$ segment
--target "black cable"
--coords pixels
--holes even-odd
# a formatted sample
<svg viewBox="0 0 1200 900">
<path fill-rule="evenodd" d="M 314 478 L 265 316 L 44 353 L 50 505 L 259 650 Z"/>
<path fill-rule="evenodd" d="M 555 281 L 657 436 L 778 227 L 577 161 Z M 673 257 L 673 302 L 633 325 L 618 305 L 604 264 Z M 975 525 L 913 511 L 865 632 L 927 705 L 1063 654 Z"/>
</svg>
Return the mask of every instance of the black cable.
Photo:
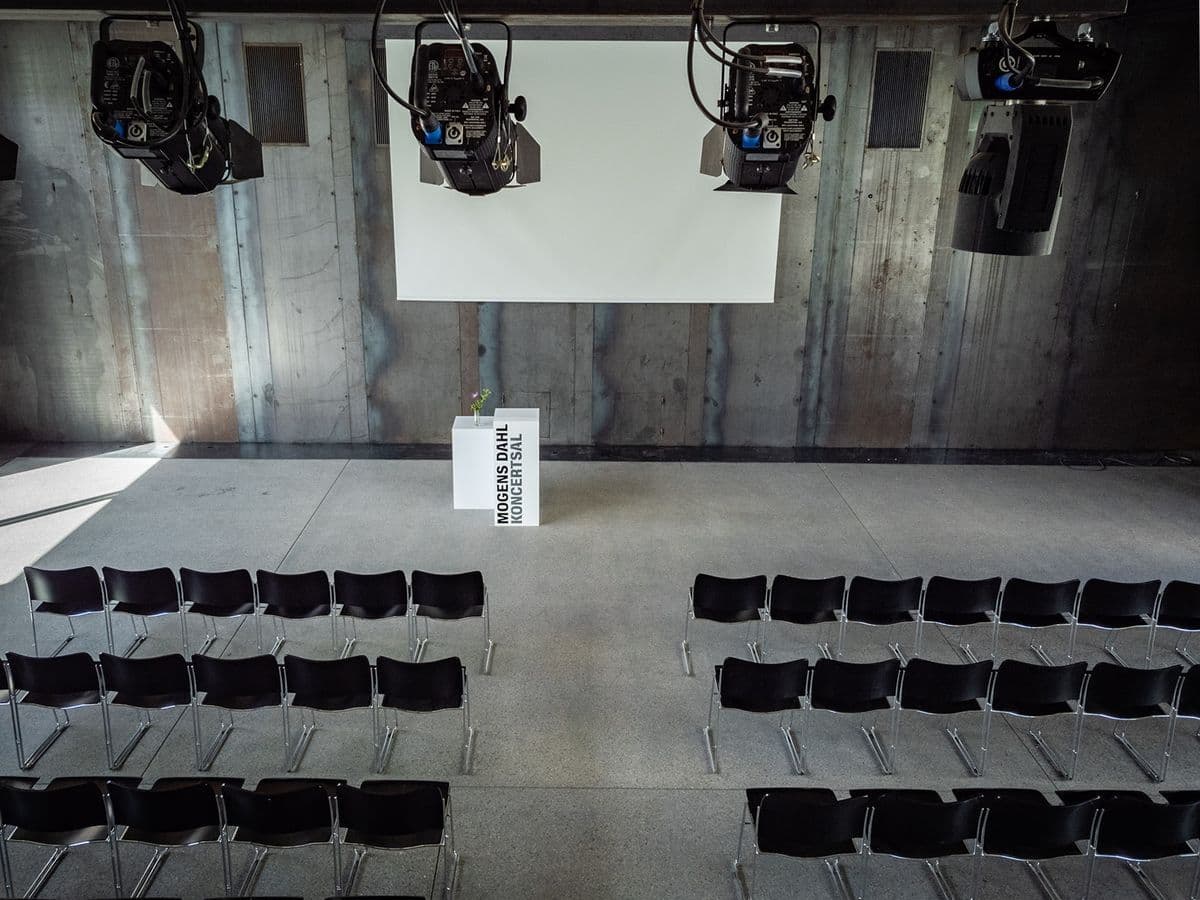
<svg viewBox="0 0 1200 900">
<path fill-rule="evenodd" d="M 686 66 L 689 88 L 693 99 L 697 107 L 708 120 L 723 128 L 735 130 L 761 126 L 760 118 L 745 122 L 724 120 L 713 114 L 707 109 L 701 99 L 695 83 L 694 68 L 694 49 L 696 40 L 697 18 L 696 8 L 693 6 L 692 27 L 689 33 L 689 37 L 686 61 Z"/>
<path fill-rule="evenodd" d="M 719 54 L 710 47 L 702 30 L 698 34 L 700 46 L 714 59 L 723 66 L 749 72 L 760 72 L 763 70 L 758 66 L 741 63 L 734 60 L 729 60 L 724 56 Z M 720 45 L 724 49 L 723 45 Z"/>
<path fill-rule="evenodd" d="M 700 25 L 702 43 L 705 36 L 719 47 L 723 53 L 735 58 L 747 61 L 752 64 L 761 63 L 761 57 L 753 54 L 748 54 L 730 49 L 722 38 L 718 37 L 708 24 L 703 12 L 703 0 L 694 0 L 693 5 L 693 15 Z"/>
<path fill-rule="evenodd" d="M 374 51 L 378 43 L 378 31 L 380 22 L 387 0 L 379 0 L 374 19 L 371 36 L 371 56 L 374 73 L 379 84 L 391 98 L 405 109 L 424 120 L 432 119 L 432 114 L 428 111 L 412 104 L 398 95 L 390 85 L 379 65 L 378 56 Z"/>
</svg>

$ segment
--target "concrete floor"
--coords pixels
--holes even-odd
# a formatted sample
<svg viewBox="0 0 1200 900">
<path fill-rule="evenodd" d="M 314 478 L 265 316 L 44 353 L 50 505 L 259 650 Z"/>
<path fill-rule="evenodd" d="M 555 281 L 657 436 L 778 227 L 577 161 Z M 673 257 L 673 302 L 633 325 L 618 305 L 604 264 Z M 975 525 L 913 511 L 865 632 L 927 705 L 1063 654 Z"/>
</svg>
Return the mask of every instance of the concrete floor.
<svg viewBox="0 0 1200 900">
<path fill-rule="evenodd" d="M 469 665 L 478 738 L 473 776 L 456 775 L 457 722 L 451 713 L 406 720 L 388 775 L 450 779 L 463 858 L 460 897 L 734 898 L 730 869 L 743 787 L 772 785 L 936 787 L 978 787 L 930 721 L 905 719 L 898 776 L 881 777 L 853 721 L 814 717 L 809 749 L 810 777 L 792 777 L 778 733 L 767 718 L 729 713 L 720 738 L 721 776 L 708 775 L 701 736 L 714 662 L 745 652 L 737 630 L 702 623 L 693 631 L 694 679 L 683 676 L 678 650 L 687 587 L 695 574 L 916 575 L 1200 579 L 1200 471 L 1193 469 L 909 466 L 663 463 L 546 463 L 542 528 L 495 529 L 487 514 L 450 509 L 450 464 L 444 461 L 160 459 L 125 451 L 78 459 L 13 458 L 0 468 L 0 625 L 6 650 L 30 648 L 22 565 L 222 568 L 483 570 L 490 589 L 497 646 L 492 676 L 480 675 L 479 623 L 435 624 L 428 657 L 457 654 Z M 367 778 L 369 750 L 365 715 L 324 718 L 298 775 Z M 217 774 L 256 779 L 281 774 L 278 715 L 242 715 L 218 762 Z M 121 774 L 154 778 L 192 773 L 190 720 L 163 713 Z M 98 712 L 85 710 L 33 772 L 39 777 L 106 772 Z M 1015 727 L 995 726 L 989 784 L 1061 788 Z M 1077 787 L 1148 787 L 1099 722 L 1087 723 Z M 330 894 L 328 851 L 313 849 L 269 860 L 258 893 Z M 171 858 L 153 892 L 198 897 L 220 894 L 218 855 L 213 847 Z M 759 876 L 765 897 L 834 896 L 820 865 L 766 859 Z M 430 857 L 371 856 L 359 892 L 420 893 Z M 67 858 L 46 896 L 108 895 L 106 851 L 81 850 Z M 881 858 L 871 862 L 876 896 L 936 897 L 920 867 Z M 988 861 L 985 896 L 1034 896 L 1034 881 L 1014 863 Z M 1167 789 L 1198 786 L 1200 743 L 1182 730 Z M 403 655 L 401 631 L 389 622 L 360 627 L 360 653 Z M 329 628 L 301 621 L 289 629 L 289 652 L 330 656 Z M 1112 862 L 1101 862 L 1095 896 L 1135 896 L 1135 881 Z M 814 634 L 772 633 L 773 658 L 815 654 Z M 140 656 L 179 650 L 178 624 L 159 620 Z M 851 631 L 852 658 L 883 658 L 886 634 Z M 243 656 L 254 651 L 253 629 L 225 627 L 220 653 Z M 1156 870 L 1176 893 L 1186 890 L 1188 866 L 1168 861 Z M 0 775 L 18 773 L 7 724 L 0 735 Z M 926 655 L 950 660 L 950 640 L 927 632 Z M 1051 862 L 1051 875 L 1071 894 L 1078 869 Z M 18 872 L 29 876 L 41 857 L 24 847 L 14 855 Z M 84 622 L 82 649 L 101 650 L 99 623 Z M 149 853 L 126 853 L 127 885 Z M 1152 725 L 1135 733 L 1149 746 L 1163 733 Z M 1017 638 L 1004 642 L 1007 654 L 1029 659 Z M 1065 720 L 1047 729 L 1063 743 L 1070 732 Z M 1090 659 L 1100 659 L 1098 639 L 1084 639 Z M 952 863 L 950 876 L 965 885 L 966 867 Z M 1157 661 L 1173 663 L 1164 639 Z"/>
</svg>

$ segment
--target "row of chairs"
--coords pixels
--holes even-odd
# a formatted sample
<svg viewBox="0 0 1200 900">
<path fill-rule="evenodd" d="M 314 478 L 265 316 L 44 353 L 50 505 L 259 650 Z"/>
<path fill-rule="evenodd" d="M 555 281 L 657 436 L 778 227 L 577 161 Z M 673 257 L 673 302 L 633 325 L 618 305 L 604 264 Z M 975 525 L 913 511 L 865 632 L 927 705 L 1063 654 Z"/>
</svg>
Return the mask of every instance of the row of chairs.
<svg viewBox="0 0 1200 900">
<path fill-rule="evenodd" d="M 270 653 L 276 654 L 286 641 L 286 620 L 328 618 L 334 650 L 338 650 L 338 622 L 342 622 L 341 656 L 349 656 L 357 640 L 357 620 L 405 618 L 410 659 L 421 659 L 429 642 L 429 621 L 482 617 L 484 632 L 483 674 L 490 674 L 494 643 L 491 637 L 488 592 L 480 571 L 438 575 L 414 569 L 410 583 L 402 570 L 364 574 L 336 570 L 331 580 L 324 570 L 293 574 L 258 570 L 254 579 L 246 569 L 210 573 L 181 567 L 178 577 L 167 567 L 134 571 L 103 567 L 102 574 L 92 567 L 54 570 L 26 567 L 24 571 L 27 586 L 34 655 L 40 655 L 37 628 L 37 615 L 64 616 L 71 630 L 50 655 L 58 655 L 76 636 L 73 619 L 97 613 L 103 616 L 109 653 L 115 653 L 112 614 L 130 615 L 134 638 L 121 655 L 130 657 L 148 637 L 148 618 L 173 615 L 179 617 L 184 655 L 190 654 L 188 617 L 201 616 L 207 629 L 199 653 L 204 654 L 218 637 L 216 619 L 253 617 L 258 651 L 263 651 L 262 619 L 269 616 L 275 626 L 275 639 Z M 425 638 L 418 638 L 416 616 L 425 620 Z"/>
<path fill-rule="evenodd" d="M 150 845 L 155 850 L 130 895 L 144 897 L 172 851 L 204 845 L 220 845 L 224 896 L 249 896 L 271 851 L 321 845 L 331 847 L 333 895 L 353 895 L 368 852 L 436 848 L 430 890 L 436 894 L 441 873 L 441 892 L 453 896 L 460 858 L 455 843 L 450 788 L 446 782 L 385 780 L 367 781 L 356 787 L 342 780 L 265 779 L 249 790 L 242 786 L 244 779 L 206 780 L 167 778 L 142 788 L 136 779 L 64 778 L 42 788 L 10 779 L 0 782 L 0 853 L 6 897 L 15 896 L 11 844 L 23 842 L 52 847 L 53 851 L 22 896 L 36 897 L 70 849 L 93 844 L 108 844 L 115 896 L 125 896 L 121 849 L 130 844 Z M 235 886 L 233 875 L 234 847 L 250 847 L 252 854 L 244 873 Z"/>
<path fill-rule="evenodd" d="M 1090 671 L 1084 661 L 1055 667 L 1004 659 L 996 668 L 990 660 L 955 665 L 914 658 L 903 664 L 893 658 L 869 664 L 821 658 L 812 666 L 805 658 L 781 663 L 761 663 L 731 657 L 715 668 L 707 722 L 703 734 L 711 773 L 718 774 L 717 733 L 722 709 L 734 709 L 761 714 L 779 714 L 779 725 L 794 774 L 806 775 L 807 721 L 812 711 L 861 716 L 886 714 L 889 720 L 886 737 L 881 736 L 876 724 L 859 726 L 883 774 L 895 774 L 902 711 L 937 717 L 955 717 L 967 713 L 983 713 L 982 734 L 977 754 L 968 747 L 954 719 L 943 729 L 970 773 L 980 778 L 986 771 L 993 713 L 1038 721 L 1057 715 L 1073 715 L 1074 731 L 1069 762 L 1065 762 L 1038 727 L 1027 730 L 1031 740 L 1061 778 L 1071 780 L 1076 772 L 1084 718 L 1097 717 L 1115 722 L 1113 738 L 1152 781 L 1165 780 L 1178 719 L 1200 719 L 1200 666 L 1144 669 L 1099 662 Z M 1168 719 L 1160 757 L 1152 764 L 1126 735 L 1127 723 L 1155 718 Z M 801 711 L 800 736 L 795 733 L 795 712 Z"/>
<path fill-rule="evenodd" d="M 245 658 L 217 658 L 194 653 L 189 664 L 181 654 L 133 658 L 101 653 L 98 662 L 83 652 L 50 657 L 27 656 L 9 652 L 4 662 L 18 763 L 21 769 L 30 770 L 71 724 L 68 711 L 83 707 L 100 706 L 108 767 L 119 770 L 152 725 L 151 711 L 191 707 L 196 768 L 208 771 L 233 729 L 233 712 L 278 707 L 282 712 L 284 770 L 296 771 L 316 729 L 318 712 L 366 710 L 370 713 L 373 771 L 384 772 L 400 727 L 399 712 L 425 713 L 442 710 L 461 710 L 462 722 L 461 773 L 471 773 L 475 738 L 467 672 L 458 657 L 426 662 L 403 661 L 381 656 L 372 665 L 364 654 L 332 660 L 315 660 L 286 654 L 281 665 L 271 653 Z M 30 752 L 26 753 L 22 710 L 29 705 L 50 709 L 54 718 L 53 730 Z M 135 709 L 138 717 L 134 732 L 118 751 L 113 736 L 113 708 Z M 217 710 L 217 733 L 205 744 L 201 708 Z M 299 713 L 300 729 L 294 733 L 290 716 Z M 394 722 L 380 726 L 389 709 Z"/>
<path fill-rule="evenodd" d="M 1023 862 L 1048 897 L 1062 897 L 1042 865 L 1049 860 L 1072 858 L 1083 861 L 1082 886 L 1070 896 L 1089 897 L 1098 859 L 1120 860 L 1152 897 L 1170 897 L 1143 865 L 1154 860 L 1193 858 L 1189 897 L 1195 900 L 1200 889 L 1200 791 L 1162 792 L 1163 803 L 1137 791 L 1099 792 L 1059 791 L 1054 803 L 1039 791 L 1027 789 L 962 789 L 953 791 L 954 800 L 943 800 L 936 790 L 852 790 L 841 800 L 832 790 L 816 788 L 758 788 L 746 790 L 734 866 L 736 886 L 744 900 L 754 897 L 758 858 L 764 854 L 823 860 L 837 892 L 845 899 L 893 895 L 893 891 L 872 891 L 870 859 L 881 856 L 924 862 L 940 896 L 952 900 L 959 895 L 940 862 L 957 857 L 972 861 L 970 898 L 981 897 L 983 863 L 986 858 L 1001 858 Z M 857 885 L 840 861 L 848 857 L 857 860 Z M 751 833 L 749 866 L 742 855 L 747 827 Z M 1104 896 L 1117 896 L 1120 890 L 1107 881 L 1103 889 Z"/>
<path fill-rule="evenodd" d="M 920 656 L 924 624 L 958 628 L 991 625 L 990 658 L 995 658 L 1002 624 L 1030 630 L 1061 626 L 1069 628 L 1065 659 L 1072 662 L 1080 627 L 1105 631 L 1104 652 L 1122 665 L 1126 664 L 1114 646 L 1118 632 L 1140 626 L 1148 630 L 1145 661 L 1150 666 L 1157 630 L 1166 629 L 1182 633 L 1174 650 L 1190 664 L 1197 662 L 1186 648 L 1189 637 L 1200 630 L 1200 584 L 1176 580 L 1162 588 L 1160 581 L 1122 582 L 1099 579 L 1040 582 L 1018 578 L 956 579 L 941 576 L 892 580 L 856 576 L 848 581 L 842 576 L 814 579 L 777 575 L 768 587 L 767 577 L 726 578 L 700 573 L 689 590 L 681 648 L 685 675 L 693 675 L 688 625 L 697 619 L 748 626 L 746 641 L 753 660 L 766 659 L 766 625 L 774 621 L 808 626 L 837 624 L 836 652 L 823 642 L 817 645 L 824 656 L 842 656 L 848 624 L 889 627 L 910 624 L 914 626 L 912 655 Z M 1043 664 L 1054 664 L 1040 642 L 1030 642 L 1030 649 Z M 965 661 L 978 661 L 968 642 L 959 641 L 957 650 Z M 899 642 L 890 642 L 889 647 L 902 662 L 907 657 Z"/>
</svg>

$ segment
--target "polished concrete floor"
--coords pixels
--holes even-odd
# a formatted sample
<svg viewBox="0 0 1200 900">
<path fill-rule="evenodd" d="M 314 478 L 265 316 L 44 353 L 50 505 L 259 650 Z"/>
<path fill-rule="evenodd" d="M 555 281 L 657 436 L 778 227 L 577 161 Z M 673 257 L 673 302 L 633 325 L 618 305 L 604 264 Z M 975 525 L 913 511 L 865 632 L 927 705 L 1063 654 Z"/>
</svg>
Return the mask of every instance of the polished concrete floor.
<svg viewBox="0 0 1200 900">
<path fill-rule="evenodd" d="M 744 652 L 740 630 L 700 623 L 692 632 L 696 677 L 684 677 L 678 650 L 687 588 L 695 574 L 920 575 L 1200 579 L 1200 469 L 775 464 L 564 462 L 543 464 L 543 526 L 535 529 L 496 529 L 487 514 L 450 509 L 450 464 L 446 461 L 163 459 L 136 450 L 74 459 L 12 457 L 0 469 L 0 649 L 29 650 L 30 640 L 22 565 L 375 570 L 482 570 L 490 589 L 496 649 L 492 675 L 480 675 L 481 631 L 477 622 L 434 624 L 428 657 L 459 654 L 470 668 L 477 741 L 473 775 L 459 776 L 455 714 L 406 718 L 387 775 L 451 781 L 462 861 L 458 896 L 506 898 L 733 898 L 731 865 L 744 787 L 798 785 L 850 788 L 895 785 L 950 789 L 977 786 L 931 721 L 904 720 L 897 776 L 881 776 L 853 720 L 813 716 L 808 777 L 792 776 L 779 733 L 768 718 L 728 713 L 720 737 L 721 775 L 708 775 L 702 736 L 713 663 Z M 369 778 L 366 715 L 325 715 L 297 775 Z M 255 780 L 282 774 L 278 713 L 242 715 L 215 768 L 219 775 Z M 152 779 L 193 772 L 190 717 L 163 713 L 120 774 Z M 69 730 L 32 772 L 39 778 L 106 772 L 98 711 L 80 710 Z M 996 724 L 987 784 L 1063 789 L 1014 723 Z M 1077 787 L 1150 787 L 1098 721 L 1086 724 Z M 316 848 L 270 858 L 257 893 L 331 894 L 328 850 Z M 170 857 L 151 893 L 204 897 L 221 893 L 217 851 L 204 847 Z M 418 893 L 427 889 L 431 856 L 416 851 L 408 861 L 372 854 L 359 885 L 360 893 Z M 833 897 L 820 865 L 768 858 L 758 873 L 764 897 Z M 83 849 L 69 855 L 44 896 L 109 895 L 107 851 Z M 874 896 L 935 897 L 933 883 L 917 864 L 878 858 L 870 863 Z M 1034 880 L 1015 863 L 988 861 L 983 896 L 1035 896 Z M 1200 786 L 1200 741 L 1182 728 L 1166 789 Z M 298 621 L 289 628 L 289 652 L 331 656 L 328 625 Z M 401 627 L 387 622 L 360 626 L 360 652 L 403 655 Z M 1137 896 L 1136 882 L 1113 861 L 1101 862 L 1094 896 Z M 772 659 L 815 654 L 815 634 L 776 626 Z M 868 660 L 885 656 L 887 635 L 863 628 L 850 631 L 849 656 Z M 140 656 L 179 650 L 178 622 L 158 620 Z M 214 654 L 254 653 L 253 628 L 225 625 Z M 1174 893 L 1187 892 L 1188 865 L 1169 861 L 1155 870 Z M 1078 866 L 1050 863 L 1047 868 L 1066 895 L 1077 894 Z M 0 775 L 18 774 L 7 723 L 0 730 Z M 35 848 L 14 851 L 18 879 L 32 875 L 41 860 Z M 950 638 L 926 634 L 926 656 L 953 659 Z M 78 646 L 99 652 L 102 630 L 85 619 Z M 150 851 L 126 852 L 127 885 Z M 1162 739 L 1157 722 L 1135 732 L 1147 748 Z M 1015 636 L 1004 641 L 1003 653 L 1031 659 Z M 1046 732 L 1065 746 L 1070 726 L 1052 722 Z M 952 862 L 950 877 L 965 890 L 968 867 Z M 1099 640 L 1087 638 L 1086 654 L 1099 661 Z M 1165 638 L 1156 661 L 1174 662 Z M 1131 656 L 1144 638 L 1128 637 Z"/>
</svg>

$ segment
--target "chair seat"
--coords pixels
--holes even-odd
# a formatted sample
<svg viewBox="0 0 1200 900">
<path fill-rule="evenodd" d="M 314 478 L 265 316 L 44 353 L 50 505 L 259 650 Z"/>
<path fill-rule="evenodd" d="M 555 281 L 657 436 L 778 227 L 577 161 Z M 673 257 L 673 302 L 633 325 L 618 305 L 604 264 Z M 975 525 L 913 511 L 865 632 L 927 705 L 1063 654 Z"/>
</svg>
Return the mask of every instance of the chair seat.
<svg viewBox="0 0 1200 900">
<path fill-rule="evenodd" d="M 65 709 L 98 704 L 100 700 L 100 694 L 98 690 L 90 690 L 81 692 L 63 693 L 29 692 L 19 701 L 22 703 L 54 708 Z"/>
<path fill-rule="evenodd" d="M 760 846 L 761 852 L 779 854 L 802 858 L 818 858 L 843 855 L 852 856 L 857 854 L 858 850 L 852 839 L 847 841 L 824 844 L 801 843 L 775 846 Z"/>
<path fill-rule="evenodd" d="M 757 713 L 771 713 L 802 708 L 798 697 L 788 698 L 764 698 L 753 696 L 731 696 L 727 693 L 721 699 L 722 709 L 735 709 Z"/>
<path fill-rule="evenodd" d="M 1009 713 L 1029 717 L 1074 713 L 1074 707 L 1066 701 L 1061 702 L 1041 703 L 1022 703 L 1006 706 L 994 705 L 994 711 L 1002 713 Z"/>
<path fill-rule="evenodd" d="M 915 614 L 907 609 L 897 611 L 879 611 L 873 612 L 868 615 L 852 616 L 847 616 L 847 622 L 854 624 L 860 624 L 882 626 L 910 623 L 915 621 Z M 839 619 L 841 614 L 838 612 Z"/>
<path fill-rule="evenodd" d="M 482 603 L 457 610 L 450 611 L 435 607 L 414 605 L 416 614 L 432 619 L 449 620 L 482 616 L 484 608 Z M 757 619 L 757 613 L 753 616 Z"/>
<path fill-rule="evenodd" d="M 379 849 L 396 850 L 414 847 L 436 845 L 441 842 L 443 832 L 439 829 L 432 829 L 401 835 L 384 835 L 347 828 L 343 842 L 349 844 L 356 844 Z"/>
<path fill-rule="evenodd" d="M 801 625 L 814 625 L 837 621 L 837 616 L 834 610 L 830 609 L 822 610 L 778 610 L 773 608 L 771 612 L 771 620 Z"/>
<path fill-rule="evenodd" d="M 408 611 L 406 605 L 397 603 L 379 606 L 360 606 L 349 604 L 342 604 L 339 610 L 340 615 L 363 619 L 378 619 L 396 617 L 404 617 Z"/>
<path fill-rule="evenodd" d="M 34 612 L 69 616 L 75 616 L 103 612 L 103 607 L 92 601 L 84 599 L 84 600 L 71 600 L 56 602 L 40 602 Z"/>
<path fill-rule="evenodd" d="M 1190 631 L 1200 631 L 1200 618 L 1189 616 L 1170 614 L 1160 614 L 1157 621 L 1159 626 L 1177 630 Z"/>
<path fill-rule="evenodd" d="M 749 788 L 745 791 L 746 799 L 751 815 L 755 815 L 764 797 L 770 794 L 782 792 L 794 792 L 798 790 L 804 791 L 803 797 L 808 802 L 818 805 L 830 804 L 836 802 L 837 796 L 833 790 L 825 788 L 786 788 Z"/>
<path fill-rule="evenodd" d="M 104 825 L 99 825 L 64 831 L 48 832 L 38 831 L 21 827 L 15 828 L 9 836 L 8 840 L 23 841 L 54 846 L 74 846 L 93 842 L 106 841 L 108 836 L 108 828 Z"/>
<path fill-rule="evenodd" d="M 984 710 L 983 704 L 977 699 L 969 699 L 960 701 L 904 702 L 903 709 L 937 715 L 948 715 L 966 712 L 975 712 Z"/>
<path fill-rule="evenodd" d="M 212 617 L 231 617 L 249 615 L 254 614 L 254 605 L 252 601 L 230 605 L 194 602 L 186 607 L 186 612 Z"/>
<path fill-rule="evenodd" d="M 282 834 L 276 833 L 262 833 L 246 827 L 238 826 L 234 832 L 232 840 L 261 846 L 283 848 L 298 847 L 310 844 L 329 843 L 332 835 L 331 830 L 328 826 L 309 830 Z"/>
<path fill-rule="evenodd" d="M 143 616 L 155 616 L 178 613 L 179 609 L 178 601 L 172 597 L 153 604 L 137 604 L 126 602 L 120 602 L 113 605 L 111 610 L 115 612 Z"/>
<path fill-rule="evenodd" d="M 1078 621 L 1078 625 L 1110 629 L 1117 629 L 1135 627 L 1146 627 L 1150 625 L 1149 619 L 1141 615 L 1092 615 L 1085 617 L 1081 616 Z"/>
<path fill-rule="evenodd" d="M 305 619 L 330 615 L 331 609 L 330 604 L 321 604 L 311 607 L 293 607 L 285 605 L 265 604 L 262 608 L 263 614 L 280 618 L 295 619 Z"/>
<path fill-rule="evenodd" d="M 986 836 L 984 841 L 986 854 L 990 856 L 1004 856 L 1019 859 L 1043 860 L 1076 856 L 1082 856 L 1081 850 L 1074 844 L 1070 844 L 1059 847 L 1031 846 L 1016 844 L 998 846 L 993 846 L 988 843 Z"/>
<path fill-rule="evenodd" d="M 462 705 L 462 696 L 454 697 L 443 696 L 439 697 L 390 695 L 386 694 L 381 697 L 381 706 L 405 711 L 424 712 L 451 709 L 459 709 Z"/>
<path fill-rule="evenodd" d="M 949 610 L 926 610 L 924 616 L 925 622 L 959 627 L 968 625 L 990 623 L 993 617 L 986 611 L 970 611 L 960 612 Z"/>
<path fill-rule="evenodd" d="M 369 691 L 338 695 L 320 695 L 308 693 L 297 693 L 293 695 L 291 706 L 330 711 L 369 707 L 371 703 L 371 696 Z"/>
<path fill-rule="evenodd" d="M 1039 614 L 1011 613 L 1002 611 L 1001 624 L 1013 625 L 1032 628 L 1037 627 L 1047 627 L 1071 624 L 1071 617 L 1065 613 Z"/>
<path fill-rule="evenodd" d="M 183 847 L 201 843 L 215 842 L 219 839 L 220 831 L 219 826 L 205 826 L 197 828 L 180 831 L 165 832 L 149 831 L 132 827 L 126 829 L 121 835 L 121 842 L 129 841 L 155 845 Z"/>
<path fill-rule="evenodd" d="M 872 835 L 871 854 L 883 854 L 896 857 L 921 860 L 963 855 L 967 855 L 971 852 L 966 843 L 962 841 L 945 844 L 922 842 L 918 840 L 900 842 L 890 841 L 885 837 Z"/>
<path fill-rule="evenodd" d="M 887 699 L 880 698 L 853 702 L 854 703 L 838 703 L 835 699 L 831 701 L 822 701 L 815 697 L 812 701 L 812 708 L 816 709 L 841 713 L 855 714 L 887 709 L 891 706 Z"/>
<path fill-rule="evenodd" d="M 1098 715 L 1122 719 L 1136 719 L 1170 715 L 1170 710 L 1164 704 L 1158 704 L 1129 706 L 1095 701 L 1089 698 L 1085 710 L 1085 714 Z"/>
<path fill-rule="evenodd" d="M 121 705 L 147 709 L 165 709 L 188 705 L 191 699 L 189 690 L 182 690 L 178 691 L 156 694 L 131 694 L 127 692 L 118 692 L 114 694 L 111 703 L 117 705 Z"/>
<path fill-rule="evenodd" d="M 1189 856 L 1194 853 L 1187 844 L 1181 844 L 1170 846 L 1165 846 L 1161 844 L 1152 844 L 1124 843 L 1117 847 L 1104 847 L 1103 831 L 1101 833 L 1098 849 L 1098 856 L 1113 855 L 1126 859 L 1141 860 L 1151 860 L 1172 857 Z"/>
<path fill-rule="evenodd" d="M 236 695 L 214 695 L 210 693 L 201 701 L 201 705 L 217 707 L 232 710 L 245 710 L 276 706 L 280 706 L 281 696 L 277 691 L 271 693 Z"/>
</svg>

